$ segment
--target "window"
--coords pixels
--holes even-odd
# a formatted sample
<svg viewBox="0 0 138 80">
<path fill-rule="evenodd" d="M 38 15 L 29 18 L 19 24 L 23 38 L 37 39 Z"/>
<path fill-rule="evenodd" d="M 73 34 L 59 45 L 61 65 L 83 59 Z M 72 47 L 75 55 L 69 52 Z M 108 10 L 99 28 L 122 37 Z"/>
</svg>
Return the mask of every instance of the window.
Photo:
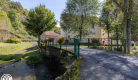
<svg viewBox="0 0 138 80">
<path fill-rule="evenodd" d="M 92 29 L 95 29 L 95 24 L 92 24 Z"/>
<path fill-rule="evenodd" d="M 105 35 L 103 32 L 103 37 Z"/>
<path fill-rule="evenodd" d="M 95 33 L 93 33 L 92 36 L 92 38 L 95 38 Z"/>
</svg>

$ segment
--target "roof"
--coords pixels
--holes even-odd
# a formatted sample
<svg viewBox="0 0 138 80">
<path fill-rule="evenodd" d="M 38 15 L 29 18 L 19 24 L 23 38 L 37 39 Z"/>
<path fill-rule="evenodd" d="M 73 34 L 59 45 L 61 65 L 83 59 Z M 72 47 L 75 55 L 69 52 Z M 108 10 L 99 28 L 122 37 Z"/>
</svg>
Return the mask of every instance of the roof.
<svg viewBox="0 0 138 80">
<path fill-rule="evenodd" d="M 0 30 L 8 30 L 7 26 L 5 21 L 1 20 L 3 21 L 0 21 Z"/>
<path fill-rule="evenodd" d="M 44 32 L 46 34 L 44 35 L 51 36 L 59 36 L 59 34 L 58 34 L 53 31 L 48 31 Z"/>
</svg>

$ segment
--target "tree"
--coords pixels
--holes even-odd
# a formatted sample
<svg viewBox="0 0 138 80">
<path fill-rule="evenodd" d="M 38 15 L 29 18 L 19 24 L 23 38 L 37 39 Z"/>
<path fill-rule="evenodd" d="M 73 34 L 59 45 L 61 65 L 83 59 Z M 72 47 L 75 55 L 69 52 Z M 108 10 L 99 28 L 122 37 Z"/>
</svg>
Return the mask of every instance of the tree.
<svg viewBox="0 0 138 80">
<path fill-rule="evenodd" d="M 97 12 L 98 14 L 100 3 L 99 5 L 98 0 L 68 0 L 66 4 L 66 9 L 64 9 L 61 15 L 61 21 L 60 23 L 61 27 L 64 31 L 68 30 L 70 32 L 77 33 L 79 36 L 81 41 L 83 34 L 84 36 L 90 32 L 88 29 L 92 23 L 94 23 L 95 22 L 97 18 L 96 19 Z"/>
<path fill-rule="evenodd" d="M 61 30 L 59 27 L 54 27 L 53 30 L 54 32 L 59 34 Z"/>
<path fill-rule="evenodd" d="M 8 31 L 13 32 L 14 32 L 14 30 L 11 24 L 11 22 L 7 15 L 4 11 L 1 11 L 0 14 L 0 21 L 3 20 L 1 21 L 5 21 L 8 29 Z M 0 25 L 2 24 L 1 22 Z"/>
<path fill-rule="evenodd" d="M 109 40 L 109 33 L 112 31 L 111 26 L 113 20 L 112 15 L 113 14 L 111 14 L 113 10 L 114 10 L 112 6 L 111 1 L 108 1 L 106 0 L 106 2 L 103 7 L 100 19 L 99 18 L 100 24 L 101 27 L 105 27 L 105 31 L 106 29 L 108 33 L 108 42 Z"/>
<path fill-rule="evenodd" d="M 122 10 L 124 18 L 123 21 L 123 39 L 128 39 L 127 51 L 128 49 L 127 53 L 130 53 L 131 39 L 131 21 L 133 9 L 133 4 L 134 0 L 122 0 L 124 1 L 120 0 L 113 0 L 114 3 Z"/>
<path fill-rule="evenodd" d="M 18 29 L 20 24 L 21 24 L 19 20 L 18 19 L 18 15 L 17 10 L 13 9 L 12 8 L 9 12 L 8 10 L 8 17 L 10 18 L 12 25 L 16 31 Z"/>
<path fill-rule="evenodd" d="M 115 8 L 113 12 L 112 13 L 112 14 L 114 18 L 111 29 L 112 29 L 112 32 L 116 33 L 114 35 L 116 39 L 117 44 L 117 48 L 119 48 L 118 45 L 118 41 L 119 37 L 121 39 L 123 38 L 121 37 L 123 28 L 122 23 L 123 19 L 122 21 L 123 17 L 122 19 L 122 14 L 118 8 L 114 7 Z M 123 45 L 123 44 L 122 43 L 122 45 Z"/>
<path fill-rule="evenodd" d="M 30 10 L 30 12 L 29 12 L 27 17 L 26 18 L 26 22 L 24 22 L 24 26 L 25 25 L 27 30 L 28 30 L 32 33 L 37 35 L 38 37 L 38 46 L 41 47 L 40 42 L 41 40 L 40 35 L 45 31 L 51 30 L 51 29 L 55 27 L 56 23 L 55 19 L 54 18 L 54 13 L 53 13 L 49 10 L 46 8 L 45 9 L 45 5 L 41 5 L 40 3 L 40 6 L 36 7 L 35 8 Z"/>
</svg>

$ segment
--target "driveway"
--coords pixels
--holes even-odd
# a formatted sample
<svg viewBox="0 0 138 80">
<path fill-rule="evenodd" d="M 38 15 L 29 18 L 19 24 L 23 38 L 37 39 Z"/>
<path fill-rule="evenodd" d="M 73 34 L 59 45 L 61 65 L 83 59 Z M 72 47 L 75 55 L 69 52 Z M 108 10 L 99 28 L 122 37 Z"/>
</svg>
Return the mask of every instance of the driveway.
<svg viewBox="0 0 138 80">
<path fill-rule="evenodd" d="M 80 69 L 81 69 L 78 80 L 138 80 L 138 57 L 126 55 L 120 54 L 116 54 L 111 52 L 107 52 L 100 50 L 86 48 L 82 48 L 81 46 L 80 50 L 80 54 L 86 59 L 82 61 L 80 65 Z"/>
</svg>

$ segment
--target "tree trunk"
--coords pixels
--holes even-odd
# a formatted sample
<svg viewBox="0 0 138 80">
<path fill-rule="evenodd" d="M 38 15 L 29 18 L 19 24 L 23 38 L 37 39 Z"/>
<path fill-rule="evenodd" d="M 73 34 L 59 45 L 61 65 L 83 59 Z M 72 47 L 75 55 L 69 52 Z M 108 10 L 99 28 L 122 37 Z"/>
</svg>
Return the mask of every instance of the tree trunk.
<svg viewBox="0 0 138 80">
<path fill-rule="evenodd" d="M 41 49 L 41 38 L 39 32 L 38 35 L 38 45 Z"/>
<path fill-rule="evenodd" d="M 82 32 L 83 22 L 84 18 L 83 20 L 83 14 L 82 12 L 81 18 L 82 24 L 81 22 L 80 34 L 80 40 L 82 40 Z"/>
<path fill-rule="evenodd" d="M 124 0 L 124 7 L 123 12 L 124 12 L 123 25 L 123 39 L 126 39 L 126 35 L 127 37 L 126 32 L 127 20 L 127 1 L 129 0 Z M 124 51 L 126 46 L 127 45 L 124 45 Z M 123 40 L 123 42 L 124 42 L 124 41 Z"/>
<path fill-rule="evenodd" d="M 131 41 L 131 21 L 132 20 L 128 19 L 128 30 L 127 34 L 128 32 L 127 37 L 128 41 L 127 48 L 128 52 L 126 52 L 130 54 Z"/>
<path fill-rule="evenodd" d="M 127 33 L 128 42 L 127 47 L 128 45 L 127 49 L 129 54 L 130 54 L 131 40 L 131 17 L 133 9 L 132 5 L 133 7 L 133 0 L 129 0 L 129 5 L 128 12 L 128 16 L 127 20 L 129 21 L 127 21 L 128 23 L 127 27 L 128 25 L 128 35 Z"/>
<path fill-rule="evenodd" d="M 82 40 L 82 26 L 81 24 L 80 33 L 80 40 Z"/>
<path fill-rule="evenodd" d="M 116 24 L 116 37 L 117 41 L 116 39 L 117 45 L 117 50 L 118 48 L 118 31 L 117 33 L 118 29 Z"/>
</svg>

